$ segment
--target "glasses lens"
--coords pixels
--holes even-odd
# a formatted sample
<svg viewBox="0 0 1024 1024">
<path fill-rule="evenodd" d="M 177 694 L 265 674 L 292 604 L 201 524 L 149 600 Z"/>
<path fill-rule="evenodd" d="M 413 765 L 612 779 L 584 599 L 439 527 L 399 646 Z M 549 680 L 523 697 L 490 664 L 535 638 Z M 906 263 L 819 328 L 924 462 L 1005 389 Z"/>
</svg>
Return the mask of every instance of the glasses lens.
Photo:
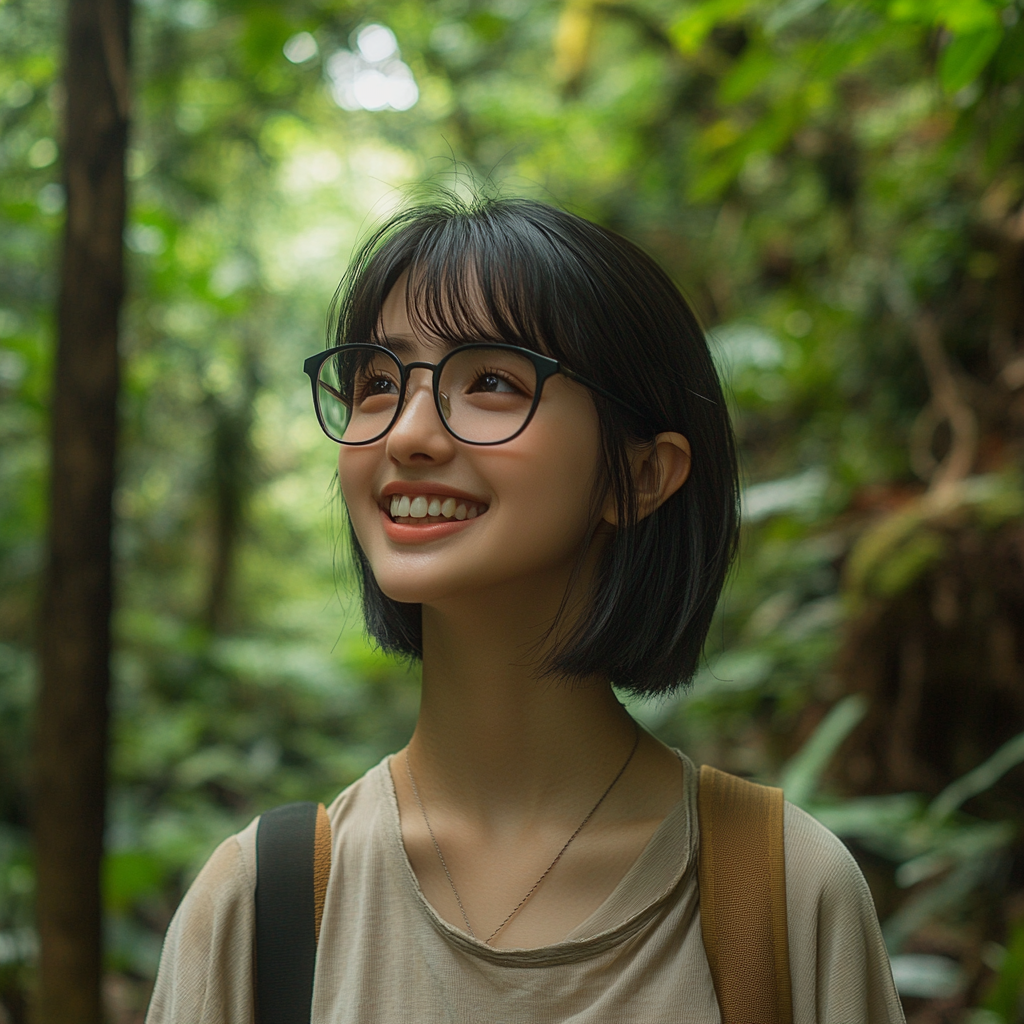
<svg viewBox="0 0 1024 1024">
<path fill-rule="evenodd" d="M 533 406 L 537 385 L 536 368 L 530 359 L 519 353 L 496 347 L 475 347 L 456 351 L 444 364 L 438 382 L 438 388 L 442 410 L 450 428 L 461 439 L 472 442 L 499 442 L 509 439 L 523 427 Z"/>
<path fill-rule="evenodd" d="M 333 355 L 322 364 L 318 377 L 317 396 L 322 418 L 334 440 L 350 443 L 365 443 L 375 440 L 387 432 L 396 417 L 401 380 L 401 370 L 396 360 L 386 352 L 371 346 L 352 345 Z"/>
</svg>

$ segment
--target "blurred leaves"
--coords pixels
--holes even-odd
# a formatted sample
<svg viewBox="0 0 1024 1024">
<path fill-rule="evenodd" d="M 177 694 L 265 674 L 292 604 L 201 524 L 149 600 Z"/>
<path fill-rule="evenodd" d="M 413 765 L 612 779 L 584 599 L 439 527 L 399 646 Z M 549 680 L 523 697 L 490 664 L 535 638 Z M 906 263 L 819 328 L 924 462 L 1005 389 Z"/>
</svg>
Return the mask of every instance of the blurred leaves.
<svg viewBox="0 0 1024 1024">
<path fill-rule="evenodd" d="M 867 710 L 864 698 L 859 695 L 850 695 L 844 698 L 831 709 L 802 748 L 783 768 L 778 781 L 785 795 L 786 799 L 798 806 L 806 806 L 814 795 L 823 774 L 839 747 L 864 716 Z"/>
<path fill-rule="evenodd" d="M 857 624 L 890 619 L 917 600 L 935 623 L 1016 621 L 969 574 L 944 602 L 936 583 L 1022 521 L 1020 208 L 1024 193 L 1024 24 L 1020 4 L 977 0 L 680 0 L 627 2 L 476 0 L 365 5 L 147 0 L 139 5 L 131 216 L 126 238 L 132 286 L 126 317 L 122 463 L 118 497 L 117 689 L 107 873 L 111 964 L 143 978 L 152 973 L 158 939 L 187 881 L 217 843 L 265 807 L 294 798 L 328 799 L 406 737 L 416 714 L 416 673 L 383 659 L 361 637 L 330 450 L 312 418 L 301 359 L 323 345 L 325 311 L 356 238 L 395 206 L 410 183 L 430 178 L 462 186 L 471 178 L 560 203 L 632 237 L 659 258 L 707 322 L 740 440 L 746 521 L 742 550 L 692 691 L 633 709 L 650 727 L 700 760 L 772 780 L 847 840 L 868 868 L 891 943 L 906 950 L 939 921 L 1006 950 L 998 970 L 965 955 L 960 992 L 981 992 L 992 1020 L 1012 1021 L 1021 982 L 1021 931 L 1000 901 L 1020 862 L 1014 740 L 958 750 L 954 769 L 927 792 L 852 791 L 849 781 L 878 713 L 851 684 L 839 654 Z M 33 620 L 41 556 L 54 248 L 64 203 L 58 152 L 60 4 L 11 0 L 0 5 L 0 853 L 0 936 L 30 926 L 32 877 L 26 838 Z M 421 96 L 407 111 L 339 109 L 329 65 L 372 22 L 392 30 Z M 956 386 L 978 421 L 978 457 L 967 478 L 937 501 L 928 478 L 950 447 L 913 339 L 922 312 L 933 316 Z M 992 626 L 963 686 L 1012 693 L 1022 652 Z M 947 967 L 916 961 L 917 980 Z"/>
<path fill-rule="evenodd" d="M 964 900 L 991 876 L 1019 832 L 1018 825 L 1008 821 L 988 822 L 957 812 L 963 802 L 984 792 L 1012 767 L 1024 760 L 1024 732 L 1002 746 L 991 758 L 954 782 L 930 803 L 915 794 L 850 798 L 834 803 L 815 794 L 816 783 L 835 751 L 863 713 L 863 707 L 853 695 L 834 707 L 796 757 L 785 767 L 781 780 L 788 798 L 802 805 L 839 837 L 848 839 L 894 863 L 896 885 L 916 890 L 882 926 L 889 950 L 898 953 L 916 929 Z M 935 885 L 919 886 L 937 878 Z"/>
<path fill-rule="evenodd" d="M 882 519 L 863 533 L 850 553 L 845 568 L 847 589 L 855 603 L 871 595 L 893 597 L 906 589 L 944 555 L 947 546 L 945 535 L 949 527 L 969 518 L 986 530 L 993 530 L 1005 522 L 1020 520 L 1024 513 L 1024 493 L 1017 475 L 974 476 L 946 493 L 925 495 L 910 501 L 899 511 Z"/>
<path fill-rule="evenodd" d="M 1021 995 L 1024 990 L 1024 922 L 1018 924 L 1012 932 L 1006 947 L 1000 954 L 1001 962 L 998 972 L 984 1001 L 984 1009 L 991 1018 L 988 1024 L 1010 1024 L 1019 1018 Z M 970 1024 L 986 1024 L 985 1019 L 977 1019 Z"/>
</svg>

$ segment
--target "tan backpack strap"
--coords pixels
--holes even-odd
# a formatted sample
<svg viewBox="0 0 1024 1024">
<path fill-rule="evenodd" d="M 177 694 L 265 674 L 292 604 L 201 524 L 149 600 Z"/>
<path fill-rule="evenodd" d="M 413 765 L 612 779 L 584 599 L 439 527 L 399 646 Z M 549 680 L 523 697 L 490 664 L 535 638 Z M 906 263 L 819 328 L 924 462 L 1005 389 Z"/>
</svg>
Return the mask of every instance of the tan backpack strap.
<svg viewBox="0 0 1024 1024">
<path fill-rule="evenodd" d="M 318 944 L 331 866 L 332 850 L 330 822 L 324 806 L 321 802 L 317 807 L 314 840 L 313 884 L 314 888 L 314 919 L 316 940 Z"/>
<path fill-rule="evenodd" d="M 722 1024 L 793 1024 L 788 948 L 784 844 L 784 803 L 781 789 L 757 785 L 705 765 L 700 770 L 698 803 L 700 836 L 699 868 L 700 906 L 703 940 L 721 1013 Z"/>
</svg>

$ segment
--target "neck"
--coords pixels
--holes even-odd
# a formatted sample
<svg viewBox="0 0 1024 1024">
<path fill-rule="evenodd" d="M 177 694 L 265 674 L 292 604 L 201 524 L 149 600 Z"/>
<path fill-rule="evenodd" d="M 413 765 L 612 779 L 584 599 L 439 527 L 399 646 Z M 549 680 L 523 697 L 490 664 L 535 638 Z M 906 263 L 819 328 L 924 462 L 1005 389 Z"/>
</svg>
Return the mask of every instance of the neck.
<svg viewBox="0 0 1024 1024">
<path fill-rule="evenodd" d="M 558 610 L 543 596 L 552 589 L 510 594 L 506 585 L 500 594 L 489 594 L 423 607 L 423 683 L 420 715 L 409 749 L 410 763 L 437 807 L 443 803 L 479 818 L 519 818 L 564 814 L 563 802 L 576 809 L 578 786 L 613 777 L 630 750 L 635 736 L 633 722 L 617 700 L 607 680 L 597 677 L 577 682 L 538 674 L 537 666 L 551 646 L 546 634 Z"/>
</svg>

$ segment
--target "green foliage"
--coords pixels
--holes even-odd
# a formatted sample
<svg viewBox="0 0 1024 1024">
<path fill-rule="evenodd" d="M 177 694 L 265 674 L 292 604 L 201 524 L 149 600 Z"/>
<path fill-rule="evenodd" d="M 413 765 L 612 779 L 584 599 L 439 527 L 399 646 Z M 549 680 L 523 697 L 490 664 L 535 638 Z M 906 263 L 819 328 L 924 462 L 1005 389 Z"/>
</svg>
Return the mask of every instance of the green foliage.
<svg viewBox="0 0 1024 1024">
<path fill-rule="evenodd" d="M 1019 832 L 1010 821 L 987 822 L 958 812 L 962 804 L 986 791 L 1008 771 L 1024 760 L 1024 731 L 1002 746 L 989 759 L 952 783 L 929 803 L 914 793 L 836 800 L 818 792 L 825 772 L 843 742 L 864 715 L 867 706 L 859 695 L 850 695 L 835 705 L 797 754 L 784 767 L 778 780 L 789 800 L 809 811 L 840 837 L 857 842 L 863 848 L 895 864 L 895 883 L 914 892 L 882 926 L 890 953 L 898 953 L 916 929 L 965 902 L 977 889 L 991 879 Z M 996 982 L 1004 1002 L 985 1004 L 994 1009 L 1004 1006 L 1007 986 L 1015 993 L 1020 992 L 1020 977 L 1008 966 L 1009 979 Z M 1007 952 L 1007 965 L 1013 964 L 1013 951 Z"/>
<path fill-rule="evenodd" d="M 265 807 L 294 798 L 327 799 L 405 739 L 416 715 L 416 673 L 382 658 L 361 636 L 329 449 L 314 423 L 300 361 L 323 345 L 325 312 L 355 240 L 420 179 L 478 180 L 560 202 L 636 239 L 660 259 L 709 323 L 714 354 L 728 383 L 745 478 L 743 549 L 692 691 L 633 711 L 692 756 L 783 783 L 789 794 L 866 855 L 887 863 L 897 894 L 886 932 L 897 946 L 930 920 L 962 921 L 1017 843 L 1017 821 L 984 820 L 957 809 L 992 782 L 1018 748 L 1008 746 L 932 800 L 905 792 L 841 799 L 828 780 L 865 707 L 842 691 L 835 660 L 848 622 L 865 606 L 911 594 L 947 557 L 958 529 L 984 536 L 1024 515 L 999 348 L 1009 225 L 1024 197 L 1024 22 L 1019 4 L 971 0 L 642 0 L 623 4 L 506 0 L 374 3 L 147 0 L 137 6 L 124 382 L 118 520 L 115 721 L 106 884 L 112 966 L 151 977 L 160 935 L 185 885 L 215 845 Z M 32 875 L 26 833 L 33 629 L 45 526 L 46 425 L 57 246 L 63 206 L 58 148 L 60 4 L 9 0 L 0 4 L 0 924 L 0 940 L 30 926 Z M 978 400 L 990 461 L 940 508 L 924 497 L 911 453 L 932 395 L 911 338 L 922 310 L 936 315 L 953 367 Z M 392 29 L 420 91 L 409 110 L 341 109 L 332 70 L 360 27 L 376 20 Z M 986 1011 L 1008 1021 L 1020 982 L 1020 931 L 1012 935 Z M 295 63 L 282 51 L 302 32 L 311 38 Z M 924 464 L 943 455 L 939 437 L 926 439 Z"/>
<path fill-rule="evenodd" d="M 1024 924 L 1018 924 L 1011 934 L 996 978 L 989 993 L 984 1000 L 984 1009 L 990 1017 L 990 1021 L 977 1020 L 976 1024 L 1010 1024 L 1018 1019 L 1024 987 Z"/>
<path fill-rule="evenodd" d="M 840 745 L 863 718 L 867 710 L 866 702 L 861 695 L 849 695 L 836 704 L 829 712 L 803 747 L 784 767 L 778 780 L 787 800 L 798 806 L 806 806 L 817 788 L 821 778 Z"/>
<path fill-rule="evenodd" d="M 856 840 L 863 847 L 896 864 L 895 881 L 901 887 L 915 889 L 883 926 L 883 933 L 890 951 L 897 952 L 918 928 L 965 902 L 978 887 L 990 881 L 1019 832 L 1016 824 L 1008 821 L 985 821 L 957 812 L 961 804 L 991 787 L 1007 770 L 1024 760 L 1024 732 L 999 749 L 991 758 L 954 782 L 929 803 L 912 794 L 846 800 L 839 803 L 807 801 L 807 809 L 839 836 Z"/>
<path fill-rule="evenodd" d="M 946 553 L 949 526 L 961 524 L 965 517 L 975 521 L 981 529 L 992 530 L 1007 521 L 1019 520 L 1024 513 L 1024 491 L 1015 475 L 1003 476 L 976 476 L 945 496 L 928 495 L 909 503 L 897 513 L 884 519 L 861 536 L 850 554 L 845 567 L 847 589 L 856 604 L 871 596 L 891 598 L 906 590 Z"/>
</svg>

